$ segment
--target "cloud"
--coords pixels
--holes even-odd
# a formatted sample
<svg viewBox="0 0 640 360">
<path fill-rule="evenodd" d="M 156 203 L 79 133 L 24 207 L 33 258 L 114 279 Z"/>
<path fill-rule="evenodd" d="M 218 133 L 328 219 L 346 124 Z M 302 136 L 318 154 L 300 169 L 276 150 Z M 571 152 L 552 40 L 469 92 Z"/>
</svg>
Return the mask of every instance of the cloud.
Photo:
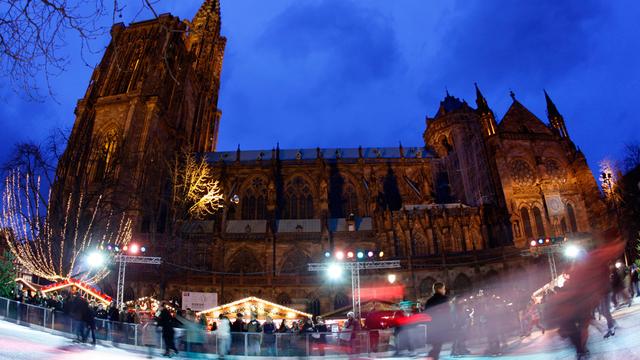
<svg viewBox="0 0 640 360">
<path fill-rule="evenodd" d="M 311 2 L 296 2 L 271 21 L 260 38 L 257 45 L 273 52 L 285 66 L 295 69 L 313 69 L 315 73 L 312 77 L 319 81 L 315 85 L 335 87 L 336 82 L 342 86 L 349 85 L 364 86 L 371 82 L 389 78 L 399 70 L 402 62 L 394 31 L 389 19 L 380 12 L 362 7 L 349 0 L 326 0 Z"/>
</svg>

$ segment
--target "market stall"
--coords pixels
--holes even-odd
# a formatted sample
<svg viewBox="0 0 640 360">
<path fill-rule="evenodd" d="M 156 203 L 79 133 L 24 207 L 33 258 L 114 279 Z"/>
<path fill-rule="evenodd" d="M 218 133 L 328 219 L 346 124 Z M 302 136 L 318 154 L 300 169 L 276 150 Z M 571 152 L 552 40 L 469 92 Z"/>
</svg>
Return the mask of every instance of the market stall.
<svg viewBox="0 0 640 360">
<path fill-rule="evenodd" d="M 280 319 L 285 319 L 289 320 L 300 319 L 304 317 L 310 317 L 313 315 L 295 309 L 255 297 L 248 297 L 236 301 L 198 312 L 197 315 L 204 314 L 209 320 L 216 319 L 221 315 L 226 315 L 232 322 L 240 312 L 244 318 L 249 318 L 253 312 L 257 315 L 258 320 L 263 321 L 268 316 L 275 320 Z"/>
<path fill-rule="evenodd" d="M 70 278 L 59 282 L 41 287 L 40 291 L 45 295 L 50 293 L 63 291 L 67 289 L 72 292 L 79 291 L 88 298 L 101 303 L 106 306 L 108 306 L 114 300 L 108 295 L 87 283 L 77 279 Z"/>
</svg>

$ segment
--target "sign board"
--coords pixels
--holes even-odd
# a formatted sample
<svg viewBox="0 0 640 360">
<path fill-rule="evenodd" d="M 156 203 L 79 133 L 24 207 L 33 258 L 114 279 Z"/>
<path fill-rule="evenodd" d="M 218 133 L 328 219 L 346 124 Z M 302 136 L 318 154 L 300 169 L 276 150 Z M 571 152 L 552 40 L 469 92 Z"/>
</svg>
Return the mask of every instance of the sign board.
<svg viewBox="0 0 640 360">
<path fill-rule="evenodd" d="M 217 306 L 217 293 L 188 292 L 182 292 L 182 310 L 190 309 L 196 311 L 200 311 L 209 309 Z"/>
</svg>

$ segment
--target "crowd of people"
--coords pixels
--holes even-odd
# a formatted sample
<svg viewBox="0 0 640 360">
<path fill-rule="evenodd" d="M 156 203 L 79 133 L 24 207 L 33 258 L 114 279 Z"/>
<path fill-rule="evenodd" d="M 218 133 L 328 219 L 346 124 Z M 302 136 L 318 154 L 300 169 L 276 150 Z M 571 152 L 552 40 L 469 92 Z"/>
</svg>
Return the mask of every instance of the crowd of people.
<svg viewBox="0 0 640 360">
<path fill-rule="evenodd" d="M 328 345 L 332 345 L 332 350 L 347 354 L 361 352 L 363 339 L 367 340 L 367 349 L 371 352 L 394 350 L 396 355 L 414 355 L 424 349 L 429 349 L 428 357 L 438 359 L 444 343 L 451 343 L 451 355 L 470 355 L 468 342 L 472 342 L 476 353 L 495 356 L 503 354 L 508 339 L 529 337 L 535 329 L 544 332 L 556 328 L 560 336 L 567 338 L 576 349 L 579 359 L 589 353 L 586 347 L 589 324 L 601 328 L 605 338 L 615 336 L 616 324 L 611 315 L 612 311 L 631 305 L 634 297 L 640 297 L 639 268 L 634 264 L 629 267 L 616 263 L 605 263 L 600 265 L 592 264 L 568 272 L 564 286 L 549 289 L 540 297 L 512 300 L 502 299 L 497 291 L 482 290 L 450 298 L 444 283 L 434 283 L 432 296 L 423 304 L 402 302 L 400 311 L 386 312 L 383 319 L 374 309 L 363 319 L 357 319 L 352 311 L 337 329 L 328 325 L 319 317 L 275 321 L 268 316 L 260 322 L 256 313 L 249 314 L 246 320 L 243 313 L 233 314 L 233 322 L 224 314 L 214 321 L 191 310 L 177 310 L 164 301 L 157 310 L 148 310 L 118 308 L 114 302 L 108 306 L 89 300 L 79 292 L 44 295 L 38 292 L 16 291 L 16 301 L 49 308 L 71 319 L 76 341 L 96 343 L 96 329 L 109 326 L 108 333 L 126 332 L 133 328 L 119 325 L 128 323 L 138 327 L 139 343 L 147 347 L 149 358 L 162 343 L 165 357 L 177 354 L 179 349 L 192 353 L 216 352 L 223 357 L 228 354 L 273 356 L 278 355 L 324 355 Z M 389 329 L 393 334 L 385 349 L 381 345 L 380 338 L 382 329 Z M 176 337 L 176 328 L 180 328 L 181 337 Z M 477 346 L 484 346 L 484 350 L 478 353 Z M 606 327 L 598 322 L 604 318 Z M 214 344 L 207 340 L 215 338 Z M 207 339 L 207 334 L 216 335 Z"/>
</svg>

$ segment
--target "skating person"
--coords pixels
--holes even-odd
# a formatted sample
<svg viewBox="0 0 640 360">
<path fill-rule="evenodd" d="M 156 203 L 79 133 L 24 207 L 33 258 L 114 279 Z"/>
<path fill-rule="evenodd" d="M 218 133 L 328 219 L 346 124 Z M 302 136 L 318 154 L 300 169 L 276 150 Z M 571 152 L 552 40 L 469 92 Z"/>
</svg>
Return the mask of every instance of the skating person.
<svg viewBox="0 0 640 360">
<path fill-rule="evenodd" d="M 172 355 L 171 350 L 176 354 L 178 353 L 174 340 L 175 333 L 174 326 L 174 319 L 167 307 L 167 303 L 163 303 L 163 306 L 160 312 L 158 322 L 158 326 L 162 326 L 162 334 L 163 340 L 165 344 L 165 351 L 164 356 L 168 357 Z"/>
<path fill-rule="evenodd" d="M 218 351 L 218 355 L 222 360 L 229 352 L 231 344 L 231 325 L 229 319 L 225 316 L 222 313 L 219 317 L 219 324 L 217 328 L 217 337 L 219 346 Z"/>
<path fill-rule="evenodd" d="M 433 286 L 433 295 L 428 300 L 425 305 L 425 312 L 433 318 L 431 323 L 433 330 L 429 331 L 429 335 L 427 341 L 432 347 L 427 355 L 435 360 L 438 360 L 443 343 L 450 341 L 450 334 L 452 325 L 452 321 L 450 313 L 449 299 L 446 293 L 445 283 L 437 282 Z"/>
</svg>

